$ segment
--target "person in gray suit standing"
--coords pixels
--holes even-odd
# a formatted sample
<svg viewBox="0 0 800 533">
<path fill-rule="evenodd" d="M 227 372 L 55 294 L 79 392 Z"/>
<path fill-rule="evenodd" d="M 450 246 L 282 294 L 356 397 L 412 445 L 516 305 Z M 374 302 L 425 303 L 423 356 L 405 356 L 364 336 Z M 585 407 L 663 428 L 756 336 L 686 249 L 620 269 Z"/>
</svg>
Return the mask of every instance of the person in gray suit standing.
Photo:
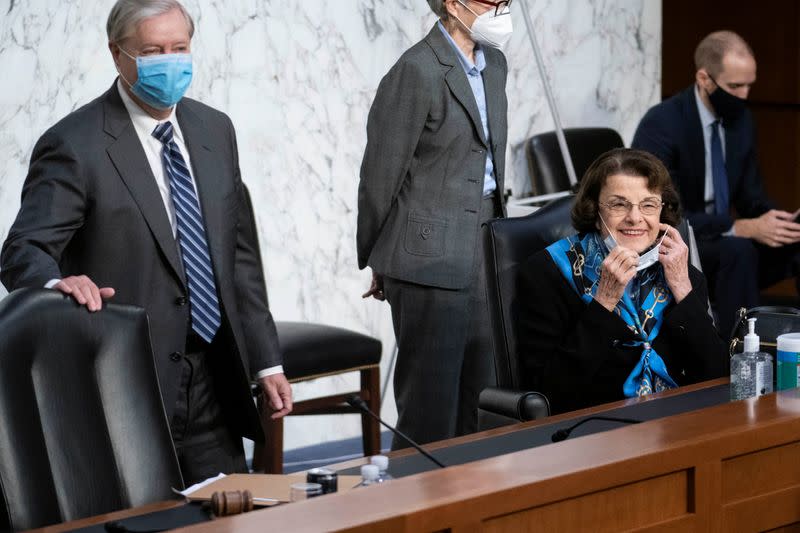
<svg viewBox="0 0 800 533">
<path fill-rule="evenodd" d="M 19 212 L 3 246 L 0 261 L 0 277 L 7 288 L 48 287 L 68 294 L 91 312 L 100 311 L 104 298 L 144 307 L 149 317 L 152 343 L 161 391 L 185 483 L 191 484 L 222 472 L 247 471 L 240 436 L 263 440 L 263 431 L 250 393 L 250 378 L 258 379 L 277 418 L 292 409 L 291 387 L 284 376 L 275 325 L 268 308 L 262 268 L 255 238 L 242 228 L 250 228 L 250 213 L 246 206 L 233 125 L 227 115 L 183 96 L 192 78 L 191 40 L 195 29 L 191 16 L 177 0 L 117 0 L 107 22 L 108 45 L 119 76 L 105 94 L 66 116 L 42 135 L 33 150 Z"/>
<path fill-rule="evenodd" d="M 439 20 L 424 39 L 406 51 L 380 82 L 367 122 L 367 144 L 361 168 L 358 196 L 357 244 L 359 269 L 371 267 L 374 279 L 365 296 L 389 301 L 399 351 L 393 380 L 398 414 L 398 428 L 422 444 L 476 431 L 477 427 L 477 400 L 481 389 L 496 383 L 487 311 L 484 272 L 479 230 L 483 221 L 503 215 L 502 197 L 507 130 L 506 59 L 500 49 L 511 36 L 512 26 L 507 1 L 479 0 L 427 0 Z M 395 439 L 393 449 L 407 445 Z"/>
</svg>

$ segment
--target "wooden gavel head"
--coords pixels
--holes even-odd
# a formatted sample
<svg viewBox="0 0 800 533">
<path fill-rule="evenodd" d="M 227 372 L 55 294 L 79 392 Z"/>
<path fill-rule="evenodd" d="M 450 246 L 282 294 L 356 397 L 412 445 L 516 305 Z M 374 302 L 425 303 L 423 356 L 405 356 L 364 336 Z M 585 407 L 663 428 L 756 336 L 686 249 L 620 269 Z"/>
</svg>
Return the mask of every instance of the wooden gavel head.
<svg viewBox="0 0 800 533">
<path fill-rule="evenodd" d="M 226 516 L 239 514 L 253 510 L 253 494 L 248 490 L 242 491 L 230 491 L 214 492 L 211 497 L 211 510 L 215 516 Z"/>
</svg>

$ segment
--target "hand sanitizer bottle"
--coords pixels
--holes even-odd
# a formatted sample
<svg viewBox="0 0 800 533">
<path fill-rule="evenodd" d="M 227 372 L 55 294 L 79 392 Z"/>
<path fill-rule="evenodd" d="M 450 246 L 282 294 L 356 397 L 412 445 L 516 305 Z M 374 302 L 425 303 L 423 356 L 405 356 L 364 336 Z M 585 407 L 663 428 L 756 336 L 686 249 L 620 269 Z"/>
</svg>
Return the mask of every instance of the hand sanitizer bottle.
<svg viewBox="0 0 800 533">
<path fill-rule="evenodd" d="M 772 356 L 760 350 L 760 338 L 755 332 L 755 326 L 756 318 L 748 318 L 748 333 L 744 339 L 744 353 L 735 354 L 731 359 L 730 387 L 732 400 L 739 400 L 754 397 L 773 392 L 773 377 Z"/>
</svg>

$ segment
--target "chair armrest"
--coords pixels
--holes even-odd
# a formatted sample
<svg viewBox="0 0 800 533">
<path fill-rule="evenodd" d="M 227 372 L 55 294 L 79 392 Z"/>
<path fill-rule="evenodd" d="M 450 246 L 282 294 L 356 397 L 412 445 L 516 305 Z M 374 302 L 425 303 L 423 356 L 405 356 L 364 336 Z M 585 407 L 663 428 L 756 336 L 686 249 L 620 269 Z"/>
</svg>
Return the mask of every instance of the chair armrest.
<svg viewBox="0 0 800 533">
<path fill-rule="evenodd" d="M 478 422 L 479 430 L 483 430 L 510 424 L 537 419 L 549 416 L 550 408 L 547 398 L 541 393 L 530 391 L 518 391 L 496 387 L 490 387 L 483 390 L 479 397 Z"/>
</svg>

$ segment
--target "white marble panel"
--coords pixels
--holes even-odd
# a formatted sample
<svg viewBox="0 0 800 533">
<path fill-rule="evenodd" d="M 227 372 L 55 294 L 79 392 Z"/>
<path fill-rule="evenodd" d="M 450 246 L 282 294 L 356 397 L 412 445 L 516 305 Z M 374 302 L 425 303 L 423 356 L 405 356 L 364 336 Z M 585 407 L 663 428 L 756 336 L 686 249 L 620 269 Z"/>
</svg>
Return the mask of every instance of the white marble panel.
<svg viewBox="0 0 800 533">
<path fill-rule="evenodd" d="M 426 34 L 434 21 L 424 0 L 233 0 L 226 2 L 192 0 L 185 3 L 198 22 L 194 41 L 195 79 L 188 94 L 229 113 L 237 128 L 243 177 L 253 193 L 273 312 L 278 320 L 304 320 L 339 325 L 375 335 L 384 341 L 384 371 L 395 347 L 387 304 L 360 299 L 370 274 L 357 271 L 355 251 L 356 192 L 368 110 L 379 80 L 403 51 Z M 19 195 L 34 142 L 49 125 L 110 87 L 115 75 L 105 36 L 105 20 L 112 4 L 109 0 L 74 0 L 67 2 L 3 0 L 0 4 L 0 179 L 0 236 L 6 236 L 19 204 Z M 658 99 L 660 84 L 660 0 L 528 0 L 564 126 L 608 126 L 618 129 L 628 143 L 642 113 Z M 528 137 L 553 126 L 518 6 L 513 15 L 516 32 L 507 49 L 509 64 L 509 185 L 517 195 L 530 191 L 521 144 Z M 286 425 L 286 448 L 357 435 L 360 429 L 358 416 L 290 419 Z M 355 375 L 296 386 L 296 399 L 342 391 L 357 384 Z M 396 416 L 390 386 L 382 413 L 391 420 Z"/>
</svg>

